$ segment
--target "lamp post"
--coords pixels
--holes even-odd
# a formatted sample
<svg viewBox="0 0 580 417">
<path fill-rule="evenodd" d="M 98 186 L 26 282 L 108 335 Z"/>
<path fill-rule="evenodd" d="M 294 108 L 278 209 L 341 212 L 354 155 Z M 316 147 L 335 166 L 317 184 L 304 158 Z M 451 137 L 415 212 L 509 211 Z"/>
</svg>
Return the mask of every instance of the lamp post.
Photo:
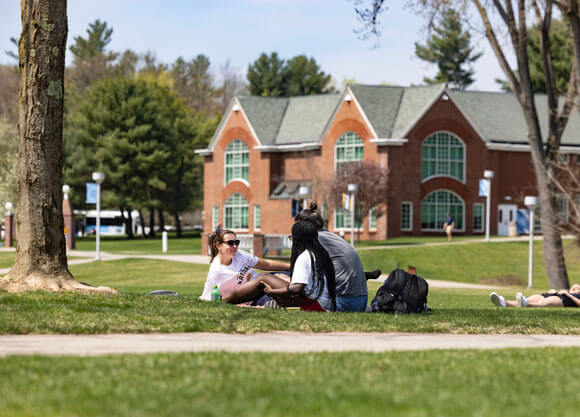
<svg viewBox="0 0 580 417">
<path fill-rule="evenodd" d="M 310 194 L 310 187 L 308 186 L 300 186 L 298 192 L 299 196 L 303 199 L 303 209 L 309 208 L 308 207 L 307 202 L 307 198 Z"/>
<path fill-rule="evenodd" d="M 5 247 L 13 247 L 13 235 L 14 235 L 13 231 L 14 223 L 13 218 L 14 218 L 12 210 L 13 210 L 13 204 L 10 202 L 6 202 L 4 208 L 5 206 L 5 228 L 4 241 Z"/>
<path fill-rule="evenodd" d="M 97 183 L 97 191 L 96 208 L 97 212 L 96 221 L 96 255 L 95 259 L 100 261 L 100 217 L 101 189 L 101 185 L 105 178 L 105 174 L 101 172 L 92 172 L 92 180 Z"/>
<path fill-rule="evenodd" d="M 351 246 L 355 247 L 354 246 L 354 232 L 355 214 L 356 208 L 355 199 L 355 195 L 358 189 L 358 185 L 356 184 L 348 184 L 347 189 L 348 191 L 351 195 L 351 237 Z"/>
<path fill-rule="evenodd" d="M 488 180 L 488 187 L 486 199 L 486 232 L 485 241 L 488 242 L 490 241 L 490 212 L 491 190 L 491 181 L 494 176 L 494 171 L 490 170 L 484 170 L 484 178 Z"/>
<path fill-rule="evenodd" d="M 533 247 L 534 225 L 534 213 L 535 209 L 538 205 L 538 201 L 537 197 L 533 196 L 526 196 L 524 200 L 524 204 L 528 207 L 530 212 L 529 217 L 529 252 L 528 275 L 528 288 L 533 288 Z"/>
</svg>

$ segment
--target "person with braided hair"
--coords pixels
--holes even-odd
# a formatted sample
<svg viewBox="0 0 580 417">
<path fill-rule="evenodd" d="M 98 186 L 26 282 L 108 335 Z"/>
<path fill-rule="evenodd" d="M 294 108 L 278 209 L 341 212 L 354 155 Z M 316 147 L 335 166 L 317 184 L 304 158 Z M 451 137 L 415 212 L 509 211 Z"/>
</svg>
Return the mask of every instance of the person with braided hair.
<svg viewBox="0 0 580 417">
<path fill-rule="evenodd" d="M 302 210 L 295 218 L 295 222 L 304 221 L 312 223 L 316 228 L 318 232 L 318 239 L 322 246 L 326 249 L 330 256 L 335 270 L 336 284 L 336 299 L 338 311 L 357 312 L 364 312 L 367 307 L 368 298 L 367 279 L 377 279 L 381 274 L 380 270 L 365 272 L 359 256 L 355 249 L 346 241 L 341 237 L 329 231 L 324 228 L 324 220 L 318 209 L 316 202 L 311 202 L 308 208 Z"/>
<path fill-rule="evenodd" d="M 290 267 L 291 282 L 285 286 L 273 288 L 268 281 L 263 281 L 264 293 L 278 300 L 284 297 L 302 296 L 299 302 L 300 309 L 311 311 L 337 311 L 336 296 L 335 270 L 330 256 L 326 250 L 320 243 L 318 239 L 318 232 L 316 226 L 309 222 L 303 221 L 294 224 L 292 228 L 292 247 Z"/>
</svg>

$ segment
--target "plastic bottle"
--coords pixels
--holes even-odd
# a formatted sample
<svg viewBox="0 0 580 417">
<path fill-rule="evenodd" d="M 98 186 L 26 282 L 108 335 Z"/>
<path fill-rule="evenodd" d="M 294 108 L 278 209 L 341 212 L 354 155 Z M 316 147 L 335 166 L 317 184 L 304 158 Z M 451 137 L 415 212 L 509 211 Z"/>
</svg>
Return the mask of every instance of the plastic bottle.
<svg viewBox="0 0 580 417">
<path fill-rule="evenodd" d="M 221 302 L 221 294 L 217 286 L 218 285 L 215 285 L 212 290 L 211 293 L 211 301 L 220 302 Z"/>
</svg>

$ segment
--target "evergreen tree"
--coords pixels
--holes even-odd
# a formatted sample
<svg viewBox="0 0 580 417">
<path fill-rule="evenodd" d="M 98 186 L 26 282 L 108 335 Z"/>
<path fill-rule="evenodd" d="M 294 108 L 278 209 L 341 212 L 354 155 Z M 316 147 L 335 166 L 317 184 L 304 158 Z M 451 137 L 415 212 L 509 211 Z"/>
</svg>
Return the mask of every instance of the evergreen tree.
<svg viewBox="0 0 580 417">
<path fill-rule="evenodd" d="M 570 28 L 568 22 L 557 19 L 553 19 L 550 28 L 551 46 L 555 79 L 557 89 L 560 94 L 565 94 L 568 88 L 569 76 L 571 70 L 574 55 L 573 48 L 573 39 L 570 33 Z M 532 87 L 534 93 L 546 93 L 546 83 L 543 68 L 541 46 L 540 47 L 539 27 L 535 25 L 528 29 L 528 51 L 530 75 Z M 504 91 L 511 91 L 508 84 L 505 80 L 495 79 Z"/>
<path fill-rule="evenodd" d="M 175 88 L 178 93 L 186 102 L 191 107 L 197 112 L 213 113 L 216 106 L 214 100 L 216 97 L 216 91 L 212 74 L 210 70 L 211 63 L 207 56 L 200 54 L 192 60 L 188 62 L 180 57 L 176 60 L 172 67 L 171 72 L 175 81 Z"/>
<path fill-rule="evenodd" d="M 421 59 L 438 66 L 438 72 L 434 79 L 425 77 L 424 81 L 429 84 L 441 83 L 445 82 L 449 83 L 455 88 L 463 90 L 474 82 L 473 76 L 474 72 L 471 64 L 481 57 L 481 53 L 474 54 L 473 49 L 470 45 L 470 34 L 463 31 L 460 16 L 454 9 L 448 9 L 443 14 L 439 22 L 434 28 L 434 32 L 427 41 L 425 46 L 415 43 L 415 54 Z"/>
<path fill-rule="evenodd" d="M 111 37 L 113 32 L 113 28 L 107 28 L 107 21 L 101 22 L 98 18 L 94 22 L 89 24 L 89 28 L 87 30 L 87 37 L 86 39 L 80 36 L 74 37 L 74 44 L 69 47 L 75 58 L 75 63 L 89 58 L 93 58 L 99 55 L 104 55 L 107 46 L 111 41 Z M 113 59 L 117 55 L 113 54 L 111 56 Z"/>
<path fill-rule="evenodd" d="M 258 59 L 248 67 L 247 77 L 249 84 L 249 91 L 251 95 L 268 96 L 284 96 L 286 91 L 284 83 L 284 70 L 285 64 L 284 60 L 279 58 L 277 52 L 272 52 L 269 57 L 263 52 Z"/>
<path fill-rule="evenodd" d="M 331 76 L 324 73 L 313 58 L 307 58 L 304 54 L 293 58 L 287 62 L 284 72 L 285 77 L 285 96 L 292 96 L 318 94 L 330 92 L 332 88 L 328 86 L 331 82 Z"/>
</svg>

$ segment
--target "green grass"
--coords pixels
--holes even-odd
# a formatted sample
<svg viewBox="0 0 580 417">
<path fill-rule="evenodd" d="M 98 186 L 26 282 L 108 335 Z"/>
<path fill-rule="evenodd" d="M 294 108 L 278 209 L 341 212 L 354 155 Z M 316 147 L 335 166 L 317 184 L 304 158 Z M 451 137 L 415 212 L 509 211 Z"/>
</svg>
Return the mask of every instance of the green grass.
<svg viewBox="0 0 580 417">
<path fill-rule="evenodd" d="M 547 348 L 480 351 L 443 351 L 397 352 L 377 354 L 359 352 L 300 354 L 228 353 L 125 355 L 90 358 L 13 357 L 0 359 L 1 412 L 3 417 L 144 416 L 315 416 L 319 417 L 364 416 L 510 416 L 547 416 L 570 417 L 578 415 L 574 400 L 580 390 L 580 370 L 574 365 L 580 358 L 578 348 Z"/>
<path fill-rule="evenodd" d="M 15 252 L 0 252 L 0 268 L 7 268 L 11 267 L 14 263 L 15 259 Z"/>
<path fill-rule="evenodd" d="M 385 272 L 392 270 L 399 264 L 405 269 L 409 264 L 416 267 L 420 276 L 433 279 L 472 283 L 478 283 L 486 279 L 497 279 L 508 276 L 513 276 L 519 279 L 522 284 L 527 284 L 528 268 L 528 241 L 510 242 L 475 243 L 441 246 L 419 246 L 372 250 L 360 250 L 359 254 L 366 270 L 379 268 Z M 568 240 L 564 242 L 566 261 L 570 283 L 580 282 L 580 251 L 575 242 Z M 542 242 L 534 242 L 534 286 L 541 288 L 548 288 Z"/>
<path fill-rule="evenodd" d="M 428 315 L 399 316 L 378 314 L 326 314 L 244 308 L 224 304 L 199 301 L 197 297 L 201 292 L 208 266 L 165 261 L 138 259 L 74 265 L 70 268 L 77 279 L 95 285 L 109 285 L 120 289 L 120 296 L 42 293 L 9 294 L 0 291 L 0 334 L 54 333 L 73 334 L 172 332 L 229 332 L 246 333 L 288 330 L 311 332 L 342 331 L 380 332 L 395 331 L 409 332 L 470 333 L 580 334 L 580 322 L 577 309 L 562 308 L 542 309 L 497 309 L 490 304 L 487 290 L 466 290 L 432 289 L 429 295 L 429 304 L 434 310 Z M 166 289 L 179 292 L 180 297 L 146 297 L 146 293 L 156 289 Z M 374 295 L 380 283 L 371 282 L 368 294 Z M 505 293 L 512 296 L 517 289 L 513 288 Z"/>
<path fill-rule="evenodd" d="M 103 236 L 101 239 L 101 251 L 122 254 L 162 254 L 162 241 L 161 234 L 158 232 L 156 238 L 146 238 L 138 237 L 130 240 L 123 237 L 111 237 Z M 201 254 L 201 241 L 199 232 L 186 232 L 182 238 L 175 238 L 174 233 L 168 233 L 168 254 Z M 92 251 L 96 251 L 96 242 L 94 236 L 87 236 L 82 238 L 78 238 L 76 242 L 76 249 L 81 250 Z"/>
</svg>

